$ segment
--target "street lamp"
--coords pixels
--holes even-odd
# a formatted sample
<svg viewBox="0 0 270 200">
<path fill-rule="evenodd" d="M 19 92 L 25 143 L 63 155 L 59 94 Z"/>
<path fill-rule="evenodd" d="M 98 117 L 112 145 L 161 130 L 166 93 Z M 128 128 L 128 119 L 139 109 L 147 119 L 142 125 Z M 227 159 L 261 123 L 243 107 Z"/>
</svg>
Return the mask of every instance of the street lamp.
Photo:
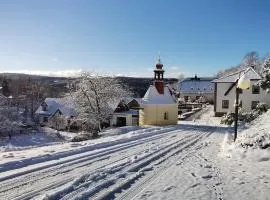
<svg viewBox="0 0 270 200">
<path fill-rule="evenodd" d="M 247 75 L 246 71 L 237 81 L 236 91 L 236 95 L 235 112 L 235 116 L 234 131 L 235 129 L 234 134 L 234 141 L 236 141 L 237 137 L 237 132 L 238 120 L 238 116 L 239 100 L 239 93 L 241 89 L 244 90 L 244 89 L 248 89 L 250 87 L 251 83 L 251 82 Z"/>
</svg>

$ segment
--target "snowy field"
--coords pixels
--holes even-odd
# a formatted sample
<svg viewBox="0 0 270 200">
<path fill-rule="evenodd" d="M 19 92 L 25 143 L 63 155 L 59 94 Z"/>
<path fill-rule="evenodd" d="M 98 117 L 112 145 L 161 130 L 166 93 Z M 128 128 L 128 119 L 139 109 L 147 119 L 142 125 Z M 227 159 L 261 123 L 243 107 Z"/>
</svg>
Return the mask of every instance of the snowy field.
<svg viewBox="0 0 270 200">
<path fill-rule="evenodd" d="M 18 148 L 4 149 L 0 152 L 0 199 L 124 199 L 217 199 L 221 200 L 226 199 L 269 199 L 270 193 L 270 163 L 268 150 L 259 150 L 255 144 L 252 149 L 243 149 L 241 144 L 256 141 L 258 129 L 265 137 L 269 130 L 269 125 L 267 125 L 268 113 L 260 119 L 260 125 L 255 124 L 241 129 L 239 136 L 239 141 L 235 144 L 231 142 L 232 128 L 219 125 L 219 119 L 213 116 L 212 107 L 208 106 L 197 117 L 199 118 L 189 121 L 183 121 L 179 125 L 162 127 L 127 127 L 119 129 L 113 129 L 103 132 L 101 138 L 77 143 L 57 141 L 41 146 L 36 145 L 19 149 Z"/>
</svg>

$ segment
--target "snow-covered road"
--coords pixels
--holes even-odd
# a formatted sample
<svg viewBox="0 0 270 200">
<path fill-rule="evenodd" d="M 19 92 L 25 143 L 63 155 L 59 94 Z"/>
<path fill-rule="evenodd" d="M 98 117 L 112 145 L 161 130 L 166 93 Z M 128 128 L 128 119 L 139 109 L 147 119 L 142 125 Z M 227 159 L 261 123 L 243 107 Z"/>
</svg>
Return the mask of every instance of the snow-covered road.
<svg viewBox="0 0 270 200">
<path fill-rule="evenodd" d="M 84 198 L 105 199 L 116 197 L 120 199 L 127 199 L 134 198 L 146 187 L 174 167 L 180 165 L 184 158 L 198 148 L 202 148 L 205 140 L 214 132 L 216 131 L 216 127 L 185 125 L 167 127 L 159 130 L 152 128 L 135 131 L 138 139 L 123 139 L 120 141 L 96 146 L 95 150 L 89 152 L 89 147 L 84 147 L 73 152 L 65 152 L 61 154 L 52 154 L 50 159 L 37 158 L 37 163 L 34 158 L 29 163 L 29 159 L 17 161 L 10 163 L 5 163 L 0 166 L 1 173 L 0 178 L 0 199 L 27 199 L 32 198 L 61 199 L 80 199 Z M 140 137 L 140 132 L 145 137 Z M 125 192 L 120 191 L 125 190 Z"/>
<path fill-rule="evenodd" d="M 103 137 L 96 140 L 92 140 L 76 143 L 64 143 L 29 149 L 24 149 L 17 151 L 0 151 L 0 199 L 107 199 L 154 199 L 167 199 L 171 200 L 180 199 L 201 199 L 205 200 L 214 199 L 222 200 L 227 199 L 243 200 L 248 199 L 269 199 L 270 192 L 270 170 L 269 166 L 270 158 L 266 151 L 251 157 L 246 157 L 254 152 L 236 151 L 232 152 L 228 147 L 228 134 L 233 129 L 229 127 L 219 126 L 217 118 L 213 118 L 211 107 L 207 107 L 205 112 L 196 120 L 182 123 L 174 126 L 158 127 L 151 126 L 147 127 L 129 127 L 105 131 Z M 12 157 L 6 157 L 12 153 Z"/>
</svg>

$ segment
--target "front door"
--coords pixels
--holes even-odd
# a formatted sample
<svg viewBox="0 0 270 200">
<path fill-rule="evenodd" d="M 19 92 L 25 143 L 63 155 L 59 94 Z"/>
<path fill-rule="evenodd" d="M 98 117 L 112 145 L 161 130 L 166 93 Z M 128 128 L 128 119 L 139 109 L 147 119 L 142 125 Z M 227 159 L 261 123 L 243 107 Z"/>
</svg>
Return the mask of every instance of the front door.
<svg viewBox="0 0 270 200">
<path fill-rule="evenodd" d="M 117 117 L 117 126 L 126 126 L 126 118 L 124 117 Z"/>
</svg>

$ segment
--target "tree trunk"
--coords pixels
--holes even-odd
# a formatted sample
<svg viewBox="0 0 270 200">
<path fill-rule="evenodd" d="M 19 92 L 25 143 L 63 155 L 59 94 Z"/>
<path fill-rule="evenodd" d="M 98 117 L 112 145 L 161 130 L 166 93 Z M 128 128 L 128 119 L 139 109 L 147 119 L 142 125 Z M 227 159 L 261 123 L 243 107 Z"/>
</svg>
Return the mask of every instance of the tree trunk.
<svg viewBox="0 0 270 200">
<path fill-rule="evenodd" d="M 99 120 L 98 125 L 98 130 L 94 129 L 94 131 L 92 135 L 93 138 L 95 138 L 99 137 L 99 134 L 97 133 L 101 132 L 101 124 Z"/>
</svg>

